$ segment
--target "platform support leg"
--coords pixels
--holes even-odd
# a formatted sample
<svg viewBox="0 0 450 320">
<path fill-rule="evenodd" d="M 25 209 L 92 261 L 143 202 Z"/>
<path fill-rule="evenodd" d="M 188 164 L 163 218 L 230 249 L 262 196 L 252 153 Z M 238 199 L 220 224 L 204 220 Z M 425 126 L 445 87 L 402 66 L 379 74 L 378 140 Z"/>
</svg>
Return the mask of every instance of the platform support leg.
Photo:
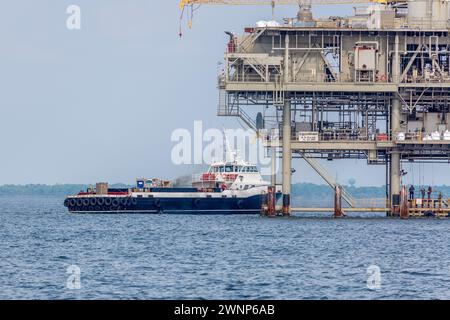
<svg viewBox="0 0 450 320">
<path fill-rule="evenodd" d="M 390 192 L 391 214 L 399 214 L 400 199 L 401 183 L 401 163 L 400 152 L 394 149 L 391 154 L 390 161 Z M 399 98 L 396 96 L 392 99 L 391 122 L 391 139 L 394 140 L 397 134 L 400 130 L 401 112 L 401 103 Z"/>
<path fill-rule="evenodd" d="M 288 96 L 284 104 L 283 113 L 283 146 L 282 179 L 283 205 L 282 210 L 283 216 L 289 216 L 291 212 L 291 186 L 292 164 L 291 139 L 291 103 Z"/>
<path fill-rule="evenodd" d="M 391 209 L 393 214 L 398 214 L 400 203 L 400 196 L 401 186 L 400 179 L 401 181 L 400 172 L 400 154 L 397 152 L 393 152 L 391 155 L 391 188 L 390 186 L 391 192 L 390 198 L 391 204 Z"/>
</svg>

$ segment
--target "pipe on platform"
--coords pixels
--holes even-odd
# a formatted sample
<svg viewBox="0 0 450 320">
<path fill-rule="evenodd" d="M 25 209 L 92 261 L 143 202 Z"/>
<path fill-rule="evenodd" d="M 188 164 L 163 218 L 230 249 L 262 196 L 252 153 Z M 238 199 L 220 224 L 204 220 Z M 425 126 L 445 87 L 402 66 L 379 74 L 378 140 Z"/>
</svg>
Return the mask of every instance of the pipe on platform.
<svg viewBox="0 0 450 320">
<path fill-rule="evenodd" d="M 289 62 L 290 49 L 289 47 L 290 43 L 289 36 L 287 33 L 285 36 L 285 46 L 284 51 L 285 49 L 284 64 L 284 72 L 283 70 L 284 76 L 284 83 L 286 84 L 290 81 L 289 72 L 290 69 Z"/>
<path fill-rule="evenodd" d="M 392 79 L 394 83 L 399 83 L 400 79 L 400 62 L 399 43 L 399 38 L 398 34 L 396 34 L 394 42 L 394 52 L 392 62 Z"/>
<path fill-rule="evenodd" d="M 271 187 L 272 185 L 275 189 L 276 187 L 276 179 L 277 171 L 276 173 L 277 168 L 276 161 L 277 160 L 276 153 L 277 151 L 275 147 L 272 147 L 271 150 Z"/>
<path fill-rule="evenodd" d="M 390 161 L 390 196 L 391 208 L 394 213 L 398 213 L 398 209 L 400 204 L 401 178 L 401 163 L 400 152 L 397 150 L 393 150 L 391 154 Z M 396 96 L 392 99 L 391 120 L 391 131 L 392 139 L 394 139 L 400 130 L 401 114 L 401 103 L 399 98 Z"/>
<path fill-rule="evenodd" d="M 391 154 L 390 159 L 390 200 L 392 213 L 398 213 L 400 205 L 401 177 L 401 165 L 400 152 L 394 149 Z M 401 102 L 397 93 L 391 100 L 391 138 L 394 140 L 401 128 Z M 400 79 L 400 64 L 399 41 L 399 37 L 396 33 L 394 44 L 394 52 L 392 62 L 392 79 L 394 83 L 399 83 Z"/>
<path fill-rule="evenodd" d="M 282 181 L 283 203 L 282 212 L 284 216 L 289 216 L 291 212 L 291 185 L 292 163 L 291 138 L 291 108 L 290 93 L 285 93 L 285 100 L 283 110 L 283 140 L 282 153 L 283 157 L 282 168 Z M 289 35 L 286 33 L 285 40 L 284 74 L 284 84 L 289 83 Z"/>
</svg>

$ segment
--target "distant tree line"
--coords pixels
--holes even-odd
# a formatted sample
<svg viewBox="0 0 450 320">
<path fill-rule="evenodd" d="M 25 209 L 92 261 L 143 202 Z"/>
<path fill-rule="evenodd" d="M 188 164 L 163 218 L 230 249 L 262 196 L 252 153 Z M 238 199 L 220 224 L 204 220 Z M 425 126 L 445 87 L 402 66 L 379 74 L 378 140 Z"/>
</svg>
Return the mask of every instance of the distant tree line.
<svg viewBox="0 0 450 320">
<path fill-rule="evenodd" d="M 36 184 L 29 184 L 27 185 L 4 185 L 0 186 L 0 195 L 55 195 L 60 196 L 72 194 L 76 194 L 82 190 L 85 190 L 89 187 L 96 187 L 92 185 L 76 184 L 58 184 L 54 185 Z M 114 184 L 109 187 L 116 188 L 125 188 L 130 186 L 123 184 Z"/>
<path fill-rule="evenodd" d="M 82 190 L 86 190 L 89 187 L 93 187 L 93 185 L 77 184 L 58 184 L 54 185 L 36 184 L 29 184 L 27 185 L 6 185 L 0 186 L 0 195 L 51 195 L 62 196 L 71 194 L 75 194 Z M 334 198 L 334 192 L 329 186 L 324 184 L 302 183 L 293 184 L 292 191 L 293 201 L 299 201 L 310 204 L 318 204 L 322 203 L 331 204 Z M 344 186 L 347 191 L 356 199 L 371 198 L 386 198 L 386 191 L 384 186 L 376 187 L 358 187 L 354 186 Z M 450 198 L 450 186 L 433 186 L 434 196 L 437 197 L 437 192 L 442 192 L 445 198 Z M 113 184 L 109 187 L 116 188 L 126 188 L 131 186 L 124 184 Z M 415 186 L 416 197 L 420 197 L 420 186 Z"/>
<path fill-rule="evenodd" d="M 334 202 L 334 192 L 330 186 L 322 184 L 321 185 L 309 183 L 299 183 L 293 185 L 292 190 L 293 201 L 294 205 L 299 202 L 303 206 L 332 206 Z M 386 198 L 386 186 L 372 187 L 356 187 L 353 182 L 353 186 L 343 186 L 355 199 L 381 199 Z M 433 187 L 433 197 L 437 198 L 439 192 L 442 192 L 444 198 L 450 198 L 450 186 L 442 185 Z M 415 186 L 415 195 L 417 198 L 421 197 L 420 192 L 421 186 Z"/>
</svg>

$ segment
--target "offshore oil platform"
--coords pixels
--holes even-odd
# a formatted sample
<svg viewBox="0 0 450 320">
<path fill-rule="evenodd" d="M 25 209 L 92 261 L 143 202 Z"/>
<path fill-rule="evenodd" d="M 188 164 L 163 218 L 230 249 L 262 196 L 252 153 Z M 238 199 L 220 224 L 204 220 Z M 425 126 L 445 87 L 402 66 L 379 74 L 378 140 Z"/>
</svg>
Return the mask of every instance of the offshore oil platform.
<svg viewBox="0 0 450 320">
<path fill-rule="evenodd" d="M 218 79 L 220 95 L 218 115 L 238 117 L 250 127 L 268 133 L 264 137 L 265 145 L 274 155 L 282 157 L 282 208 L 276 208 L 273 203 L 268 205 L 267 214 L 289 215 L 294 211 L 318 211 L 327 209 L 295 208 L 291 206 L 292 157 L 303 157 L 336 191 L 334 214 L 339 217 L 344 211 L 385 212 L 390 216 L 448 216 L 450 212 L 449 200 L 442 196 L 408 200 L 407 187 L 401 185 L 402 163 L 439 162 L 450 163 L 450 1 L 444 0 L 365 0 L 344 1 L 330 0 L 247 0 L 183 0 L 181 6 L 188 9 L 200 4 L 250 5 L 265 4 L 271 5 L 298 4 L 300 9 L 295 17 L 285 19 L 282 23 L 274 21 L 260 21 L 254 26 L 246 28 L 241 36 L 227 31 L 229 38 L 226 50 L 224 68 Z M 382 205 L 358 205 L 357 201 L 330 177 L 317 159 L 366 159 L 368 165 L 384 165 L 386 169 L 386 183 L 387 195 Z M 315 18 L 312 13 L 312 5 L 357 4 L 352 16 L 343 17 Z M 250 115 L 256 110 L 262 110 L 257 121 Z M 270 134 L 275 128 L 281 133 L 276 137 Z M 341 208 L 341 198 L 348 204 L 348 208 Z M 277 184 L 273 174 L 272 183 Z"/>
</svg>

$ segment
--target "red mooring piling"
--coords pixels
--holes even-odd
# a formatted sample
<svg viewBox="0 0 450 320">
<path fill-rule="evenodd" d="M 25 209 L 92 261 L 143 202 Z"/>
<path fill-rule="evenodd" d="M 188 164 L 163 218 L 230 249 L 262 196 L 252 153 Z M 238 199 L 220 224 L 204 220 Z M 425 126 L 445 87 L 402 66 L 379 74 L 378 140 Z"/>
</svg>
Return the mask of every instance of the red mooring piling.
<svg viewBox="0 0 450 320">
<path fill-rule="evenodd" d="M 408 194 L 406 186 L 403 186 L 401 191 L 400 198 L 400 218 L 404 219 L 408 219 L 409 217 L 409 207 Z"/>
<path fill-rule="evenodd" d="M 335 218 L 339 218 L 344 216 L 344 214 L 342 210 L 342 195 L 340 186 L 336 186 L 335 188 L 335 192 L 334 211 L 334 216 Z"/>
<path fill-rule="evenodd" d="M 268 187 L 267 202 L 267 215 L 272 217 L 276 215 L 276 205 L 275 188 L 274 186 L 270 186 Z"/>
</svg>

